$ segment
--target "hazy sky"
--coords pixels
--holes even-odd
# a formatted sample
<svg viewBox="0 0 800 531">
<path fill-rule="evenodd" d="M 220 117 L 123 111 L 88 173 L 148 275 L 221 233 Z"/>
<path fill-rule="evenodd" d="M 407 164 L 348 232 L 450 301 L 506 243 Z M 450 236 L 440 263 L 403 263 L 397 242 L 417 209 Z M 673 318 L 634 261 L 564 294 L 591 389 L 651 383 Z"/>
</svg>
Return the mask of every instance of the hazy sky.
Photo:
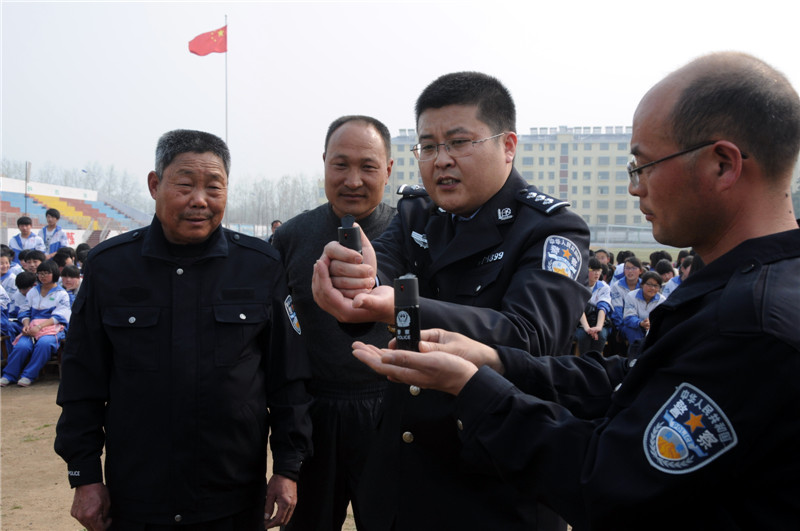
<svg viewBox="0 0 800 531">
<path fill-rule="evenodd" d="M 2 23 L 2 121 L 0 125 L 2 158 L 32 161 L 33 171 L 48 166 L 80 169 L 93 162 L 117 167 L 143 179 L 152 168 L 156 141 L 162 132 L 177 128 L 203 129 L 225 138 L 225 53 L 199 57 L 188 52 L 188 40 L 224 25 L 227 14 L 229 31 L 227 60 L 228 140 L 232 153 L 232 187 L 238 179 L 300 174 L 321 176 L 324 133 L 330 121 L 343 114 L 370 114 L 385 122 L 393 135 L 414 126 L 413 104 L 421 89 L 441 74 L 461 70 L 480 70 L 498 77 L 510 89 L 518 107 L 518 132 L 527 133 L 530 127 L 628 125 L 639 98 L 661 77 L 699 55 L 717 50 L 740 50 L 757 55 L 782 71 L 800 88 L 796 15 L 790 14 L 786 0 L 736 1 L 558 1 L 512 0 L 397 2 L 19 2 L 0 0 Z"/>
</svg>

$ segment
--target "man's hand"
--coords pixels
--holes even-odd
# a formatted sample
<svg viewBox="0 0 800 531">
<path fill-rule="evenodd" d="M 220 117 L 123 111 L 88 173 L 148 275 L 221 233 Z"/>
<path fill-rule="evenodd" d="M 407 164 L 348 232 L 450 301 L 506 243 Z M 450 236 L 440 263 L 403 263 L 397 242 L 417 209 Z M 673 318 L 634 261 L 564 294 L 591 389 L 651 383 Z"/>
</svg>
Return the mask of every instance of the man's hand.
<svg viewBox="0 0 800 531">
<path fill-rule="evenodd" d="M 290 479 L 280 475 L 274 474 L 268 483 L 267 494 L 264 515 L 264 524 L 266 529 L 288 524 L 297 502 L 297 493 L 296 482 Z"/>
<path fill-rule="evenodd" d="M 394 299 L 392 286 L 383 286 L 373 289 L 377 268 L 374 250 L 366 236 L 362 233 L 362 255 L 335 242 L 330 242 L 325 246 L 322 256 L 315 264 L 312 280 L 312 291 L 315 302 L 339 321 L 352 323 L 365 322 L 381 322 L 392 323 L 394 319 Z"/>
<path fill-rule="evenodd" d="M 75 489 L 73 502 L 70 514 L 84 526 L 87 531 L 103 531 L 109 528 L 111 524 L 111 520 L 109 516 L 110 510 L 110 497 L 106 486 L 102 483 L 94 483 L 77 487 Z"/>
<path fill-rule="evenodd" d="M 472 363 L 477 367 L 488 366 L 500 374 L 504 374 L 504 368 L 496 350 L 484 344 L 469 338 L 461 334 L 440 329 L 428 329 L 420 331 L 419 351 L 424 353 L 436 351 L 444 352 L 458 356 Z M 395 348 L 396 343 L 394 339 L 389 342 L 389 348 Z"/>
<path fill-rule="evenodd" d="M 434 351 L 422 353 L 400 350 L 378 349 L 377 347 L 356 341 L 353 345 L 354 356 L 380 374 L 386 375 L 391 381 L 415 385 L 424 388 L 439 390 L 450 394 L 457 395 L 466 383 L 478 369 L 475 364 L 460 357 L 446 352 Z"/>
</svg>

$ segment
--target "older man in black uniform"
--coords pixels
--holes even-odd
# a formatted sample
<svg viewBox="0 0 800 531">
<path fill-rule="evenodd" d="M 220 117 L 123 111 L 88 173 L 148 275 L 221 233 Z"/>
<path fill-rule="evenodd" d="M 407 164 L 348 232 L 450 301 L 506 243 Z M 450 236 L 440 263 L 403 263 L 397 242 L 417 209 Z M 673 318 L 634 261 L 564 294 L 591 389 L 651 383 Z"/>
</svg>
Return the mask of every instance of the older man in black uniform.
<svg viewBox="0 0 800 531">
<path fill-rule="evenodd" d="M 372 245 L 364 238 L 364 258 L 332 241 L 315 267 L 314 294 L 318 303 L 341 321 L 395 321 L 392 279 L 409 272 L 419 277 L 421 322 L 424 327 L 445 326 L 483 340 L 508 342 L 535 355 L 566 353 L 572 333 L 590 293 L 583 285 L 587 275 L 588 229 L 580 217 L 566 209 L 566 203 L 540 193 L 512 168 L 516 147 L 514 102 L 505 87 L 489 75 L 469 72 L 445 75 L 433 82 L 419 97 L 416 108 L 420 144 L 414 147 L 425 189 L 409 189 L 398 205 L 398 214 L 385 233 Z M 370 456 L 360 496 L 369 512 L 364 518 L 368 529 L 425 530 L 491 528 L 508 530 L 537 529 L 537 505 L 498 479 L 481 475 L 461 461 L 452 398 L 442 393 L 393 384 L 387 393 L 386 407 L 379 425 L 379 442 Z M 358 291 L 370 287 L 377 272 L 381 285 L 364 294 Z M 547 524 L 538 529 L 553 529 L 560 524 Z"/>
<path fill-rule="evenodd" d="M 104 529 L 135 530 L 155 529 L 254 530 L 286 524 L 296 502 L 296 485 L 300 464 L 310 451 L 309 398 L 303 385 L 309 370 L 278 253 L 266 242 L 220 228 L 226 202 L 230 157 L 224 141 L 201 131 L 176 130 L 161 136 L 156 153 L 156 169 L 148 175 L 148 185 L 157 208 L 151 225 L 106 241 L 94 248 L 85 269 L 84 282 L 75 301 L 57 400 L 63 411 L 57 426 L 56 450 L 68 464 L 70 486 L 75 488 L 72 515 L 91 531 Z M 267 438 L 270 431 L 274 475 L 266 485 Z M 106 449 L 104 486 L 100 454 Z"/>
<path fill-rule="evenodd" d="M 651 328 L 640 352 L 628 360 L 597 355 L 563 359 L 527 358 L 504 346 L 496 350 L 443 330 L 422 332 L 433 344 L 421 343 L 422 354 L 378 349 L 358 344 L 356 355 L 390 378 L 458 394 L 457 414 L 464 459 L 519 487 L 528 497 L 544 497 L 578 529 L 795 529 L 800 511 L 800 460 L 796 442 L 800 433 L 800 332 L 796 321 L 800 311 L 800 232 L 795 222 L 789 190 L 800 147 L 800 99 L 786 78 L 767 64 L 749 55 L 728 52 L 703 57 L 672 73 L 647 93 L 635 112 L 631 142 L 630 187 L 661 244 L 693 248 L 707 265 L 686 279 L 651 315 Z"/>
</svg>

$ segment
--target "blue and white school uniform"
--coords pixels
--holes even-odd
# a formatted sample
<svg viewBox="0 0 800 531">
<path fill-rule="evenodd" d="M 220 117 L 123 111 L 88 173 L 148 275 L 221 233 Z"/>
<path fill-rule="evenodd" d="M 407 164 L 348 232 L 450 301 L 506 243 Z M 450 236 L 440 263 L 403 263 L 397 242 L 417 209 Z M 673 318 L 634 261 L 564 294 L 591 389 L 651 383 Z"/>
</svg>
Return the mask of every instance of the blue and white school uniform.
<svg viewBox="0 0 800 531">
<path fill-rule="evenodd" d="M 19 264 L 19 254 L 21 250 L 32 249 L 39 250 L 45 253 L 45 247 L 44 242 L 40 236 L 33 232 L 31 232 L 28 238 L 23 239 L 20 233 L 10 239 L 8 244 L 10 248 L 15 251 L 14 263 Z"/>
<path fill-rule="evenodd" d="M 5 275 L 0 275 L 0 286 L 2 286 L 10 298 L 17 290 L 15 281 L 17 274 L 10 269 Z"/>
<path fill-rule="evenodd" d="M 48 234 L 47 225 L 40 230 L 39 235 L 43 241 L 46 249 L 45 253 L 50 254 L 55 253 L 59 248 L 68 246 L 68 240 L 66 232 L 57 224 L 56 228 Z"/>
<path fill-rule="evenodd" d="M 611 311 L 610 318 L 616 330 L 621 330 L 623 325 L 625 301 L 625 297 L 630 293 L 641 287 L 641 279 L 637 279 L 636 287 L 629 291 L 626 279 L 623 276 L 623 279 L 613 283 L 611 286 Z"/>
<path fill-rule="evenodd" d="M 623 323 L 622 329 L 631 345 L 637 339 L 645 338 L 646 332 L 640 325 L 641 322 L 649 318 L 650 312 L 667 299 L 657 292 L 650 301 L 645 301 L 641 288 L 630 292 L 626 296 Z"/>
<path fill-rule="evenodd" d="M 683 282 L 679 275 L 674 277 L 667 282 L 665 284 L 661 292 L 662 296 L 666 298 Z"/>
<path fill-rule="evenodd" d="M 57 324 L 63 325 L 63 329 L 55 335 L 45 335 L 36 340 L 28 336 L 21 335 L 9 354 L 8 363 L 2 375 L 8 379 L 10 383 L 16 382 L 20 377 L 26 377 L 33 380 L 37 377 L 41 369 L 57 350 L 60 342 L 65 336 L 71 313 L 69 296 L 63 288 L 55 286 L 43 297 L 41 293 L 41 286 L 37 285 L 27 292 L 25 305 L 21 308 L 18 316 L 20 321 L 27 318 L 31 320 L 53 318 Z M 30 360 L 23 370 L 23 364 L 29 355 Z"/>
</svg>

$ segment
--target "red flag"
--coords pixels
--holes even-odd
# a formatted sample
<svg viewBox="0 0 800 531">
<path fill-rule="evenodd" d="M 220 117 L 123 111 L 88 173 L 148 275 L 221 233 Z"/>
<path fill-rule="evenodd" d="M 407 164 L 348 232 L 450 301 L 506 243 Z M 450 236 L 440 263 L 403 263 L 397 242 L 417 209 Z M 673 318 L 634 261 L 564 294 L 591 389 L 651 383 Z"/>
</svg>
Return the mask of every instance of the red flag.
<svg viewBox="0 0 800 531">
<path fill-rule="evenodd" d="M 223 53 L 227 52 L 227 26 L 224 26 L 216 30 L 199 35 L 189 42 L 189 51 L 200 56 L 204 56 L 214 52 Z"/>
</svg>

